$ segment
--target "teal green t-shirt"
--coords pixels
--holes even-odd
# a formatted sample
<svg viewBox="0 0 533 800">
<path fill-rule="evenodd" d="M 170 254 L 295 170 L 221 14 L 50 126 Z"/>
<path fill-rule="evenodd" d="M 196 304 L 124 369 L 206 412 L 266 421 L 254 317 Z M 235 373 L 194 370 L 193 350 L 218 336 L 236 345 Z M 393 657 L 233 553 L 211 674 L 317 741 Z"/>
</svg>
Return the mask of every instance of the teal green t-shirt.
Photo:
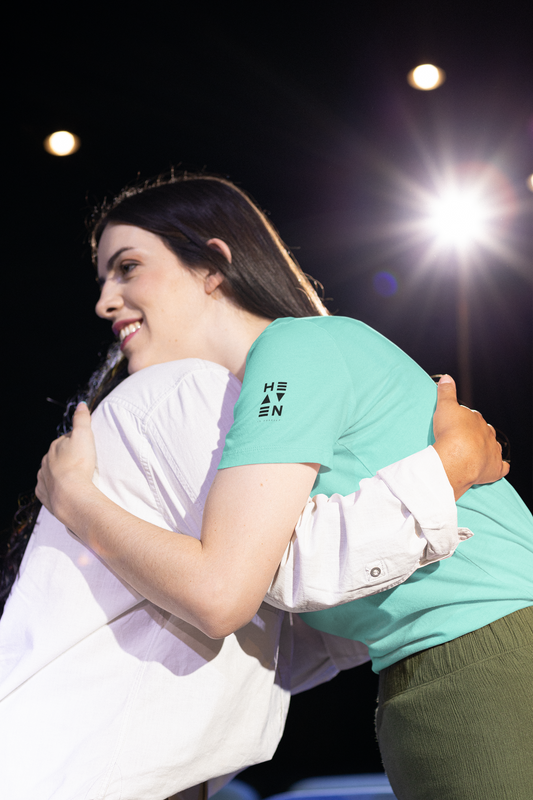
<svg viewBox="0 0 533 800">
<path fill-rule="evenodd" d="M 360 479 L 373 476 L 381 468 L 433 444 L 432 419 L 436 402 L 436 386 L 414 361 L 384 337 L 357 320 L 333 317 L 311 317 L 302 319 L 282 318 L 272 323 L 254 343 L 248 355 L 242 392 L 235 408 L 235 423 L 228 434 L 220 468 L 256 463 L 289 463 L 312 462 L 322 464 L 312 494 L 348 494 L 358 489 Z M 461 544 L 453 557 L 418 570 L 399 587 L 331 609 L 301 615 L 311 627 L 367 643 L 376 672 L 411 654 L 468 633 L 514 611 L 533 604 L 533 518 L 506 480 L 487 486 L 472 487 L 458 502 L 459 525 L 470 528 L 476 535 Z"/>
</svg>

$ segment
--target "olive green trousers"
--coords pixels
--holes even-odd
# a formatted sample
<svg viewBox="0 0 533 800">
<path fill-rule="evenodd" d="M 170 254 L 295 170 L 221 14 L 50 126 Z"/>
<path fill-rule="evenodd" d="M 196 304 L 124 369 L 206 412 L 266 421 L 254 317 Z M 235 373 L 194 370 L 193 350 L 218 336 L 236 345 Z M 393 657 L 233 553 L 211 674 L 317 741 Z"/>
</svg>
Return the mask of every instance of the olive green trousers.
<svg viewBox="0 0 533 800">
<path fill-rule="evenodd" d="M 476 631 L 402 660 L 381 672 L 376 727 L 384 766 L 398 800 L 533 800 L 533 606 L 518 611 Z"/>
</svg>

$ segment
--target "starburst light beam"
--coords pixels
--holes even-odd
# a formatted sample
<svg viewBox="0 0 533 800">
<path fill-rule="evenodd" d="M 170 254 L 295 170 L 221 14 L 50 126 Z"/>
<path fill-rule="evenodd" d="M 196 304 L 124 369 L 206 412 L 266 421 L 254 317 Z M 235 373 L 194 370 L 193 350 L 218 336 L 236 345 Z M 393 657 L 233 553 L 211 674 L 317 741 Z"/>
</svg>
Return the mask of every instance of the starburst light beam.
<svg viewBox="0 0 533 800">
<path fill-rule="evenodd" d="M 451 189 L 436 198 L 430 204 L 430 214 L 427 222 L 429 231 L 433 232 L 436 237 L 438 244 L 444 247 L 452 246 L 459 250 L 464 250 L 474 243 L 483 241 L 487 234 L 487 223 L 490 216 L 490 209 L 475 192 L 469 192 L 456 189 Z"/>
</svg>

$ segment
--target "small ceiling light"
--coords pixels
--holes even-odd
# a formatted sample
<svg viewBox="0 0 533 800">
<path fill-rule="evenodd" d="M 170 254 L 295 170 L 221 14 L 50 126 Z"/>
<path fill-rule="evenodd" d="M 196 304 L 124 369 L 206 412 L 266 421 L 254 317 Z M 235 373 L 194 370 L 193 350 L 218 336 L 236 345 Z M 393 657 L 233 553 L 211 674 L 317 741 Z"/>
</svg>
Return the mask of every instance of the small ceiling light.
<svg viewBox="0 0 533 800">
<path fill-rule="evenodd" d="M 76 152 L 79 148 L 81 143 L 78 137 L 71 133 L 63 130 L 64 131 L 57 131 L 48 136 L 44 141 L 44 149 L 51 154 L 58 156 L 66 156 Z"/>
<path fill-rule="evenodd" d="M 407 77 L 408 83 L 414 88 L 425 91 L 429 91 L 437 88 L 443 84 L 446 78 L 445 71 L 431 64 L 423 64 L 410 71 Z"/>
<path fill-rule="evenodd" d="M 530 191 L 533 192 L 533 174 L 530 174 L 527 180 L 527 186 Z"/>
</svg>

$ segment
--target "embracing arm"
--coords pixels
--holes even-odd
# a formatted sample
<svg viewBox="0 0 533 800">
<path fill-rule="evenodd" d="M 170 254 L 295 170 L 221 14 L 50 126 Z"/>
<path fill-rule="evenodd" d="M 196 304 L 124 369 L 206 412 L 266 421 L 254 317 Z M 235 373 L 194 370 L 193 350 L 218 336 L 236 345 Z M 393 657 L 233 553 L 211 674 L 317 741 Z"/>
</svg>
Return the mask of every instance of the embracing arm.
<svg viewBox="0 0 533 800">
<path fill-rule="evenodd" d="M 213 638 L 221 638 L 246 624 L 259 608 L 314 482 L 318 465 L 295 464 L 242 467 L 218 473 L 204 509 L 201 541 L 193 537 L 166 530 L 138 518 L 117 505 L 99 490 L 92 482 L 95 460 L 94 444 L 87 407 L 83 404 L 76 411 L 72 435 L 56 440 L 43 460 L 36 491 L 43 503 L 120 577 L 153 603 L 189 622 Z M 218 504 L 223 510 L 215 516 L 212 508 Z"/>
<path fill-rule="evenodd" d="M 454 380 L 444 375 L 438 389 L 438 403 L 433 422 L 436 439 L 435 445 L 379 470 L 375 477 L 361 480 L 359 491 L 346 496 L 336 494 L 329 497 L 318 494 L 308 501 L 266 596 L 268 603 L 284 610 L 301 612 L 325 609 L 392 588 L 403 582 L 418 568 L 453 555 L 459 543 L 473 535 L 467 528 L 458 528 L 456 501 L 473 483 L 491 482 L 508 473 L 509 465 L 501 461 L 501 450 L 495 439 L 494 429 L 487 425 L 479 414 L 457 404 Z"/>
<path fill-rule="evenodd" d="M 95 459 L 88 409 L 82 405 L 76 413 L 73 433 L 54 442 L 39 472 L 37 493 L 42 502 L 106 562 L 110 568 L 152 602 L 186 620 L 215 638 L 224 636 L 248 622 L 259 607 L 274 576 L 314 482 L 318 464 L 274 464 L 233 467 L 218 472 L 205 506 L 201 540 L 164 530 L 137 518 L 110 501 L 92 483 Z M 498 480 L 507 470 L 495 445 L 493 434 L 480 415 L 456 405 L 454 390 L 443 384 L 439 389 L 439 409 L 436 419 L 437 450 L 458 494 L 475 483 Z"/>
<path fill-rule="evenodd" d="M 38 488 L 38 493 L 55 514 L 117 574 L 153 603 L 192 624 L 213 638 L 221 638 L 246 624 L 254 615 L 262 601 L 316 477 L 316 470 L 310 465 L 290 465 L 278 469 L 255 467 L 247 469 L 243 467 L 218 473 L 205 507 L 201 539 L 165 530 L 138 518 L 118 506 L 95 487 L 87 478 L 67 479 L 65 473 L 57 478 L 63 489 L 56 494 L 57 501 L 46 498 L 44 492 Z M 78 447 L 82 437 L 91 445 L 89 413 L 81 406 L 71 443 Z M 277 498 L 274 510 L 268 500 L 272 495 Z M 73 474 L 79 461 L 66 468 Z M 213 509 L 221 506 L 224 510 L 215 517 Z M 254 514 L 247 499 L 253 497 Z M 38 481 L 43 484 L 44 464 Z"/>
<path fill-rule="evenodd" d="M 473 535 L 468 529 L 458 527 L 454 493 L 440 459 L 433 447 L 428 448 L 379 471 L 374 477 L 361 480 L 359 490 L 347 496 L 335 494 L 330 497 L 319 494 L 308 500 L 265 599 L 274 606 L 287 611 L 304 612 L 329 608 L 390 589 L 405 581 L 415 570 L 428 564 L 452 556 L 460 542 Z"/>
</svg>

